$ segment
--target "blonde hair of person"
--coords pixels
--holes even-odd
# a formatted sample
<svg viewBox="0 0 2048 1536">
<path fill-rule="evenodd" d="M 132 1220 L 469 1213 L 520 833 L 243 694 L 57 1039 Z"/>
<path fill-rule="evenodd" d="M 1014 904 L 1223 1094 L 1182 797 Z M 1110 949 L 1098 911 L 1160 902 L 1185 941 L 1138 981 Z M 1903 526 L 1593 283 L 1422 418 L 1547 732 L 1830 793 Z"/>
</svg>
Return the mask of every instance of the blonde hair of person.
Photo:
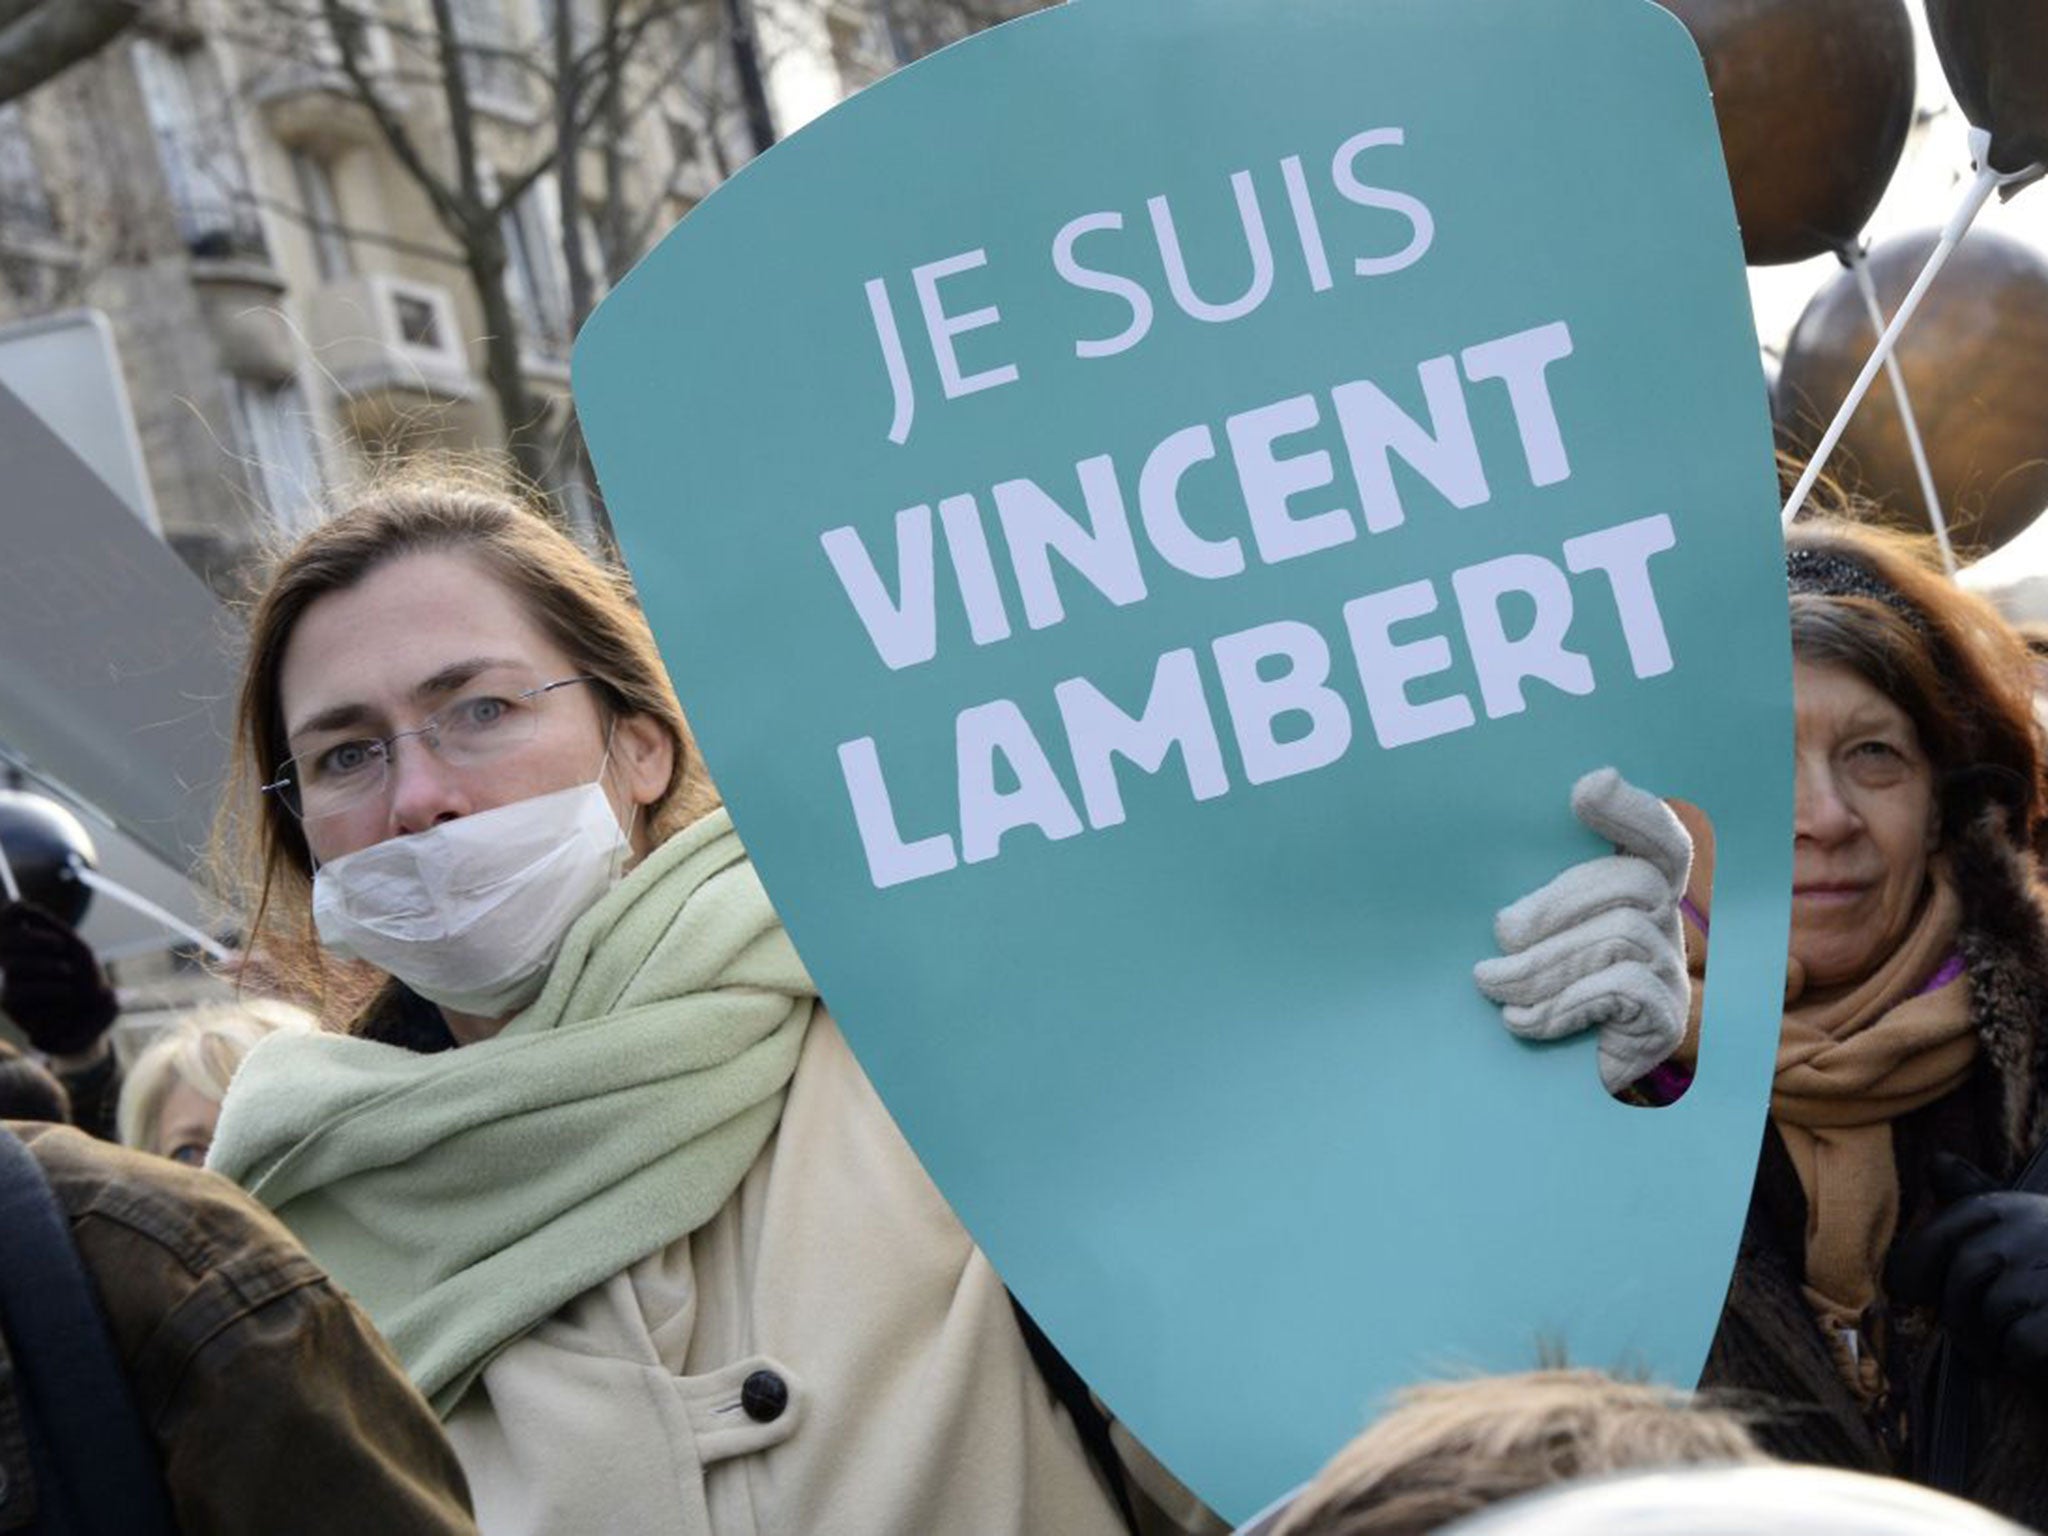
<svg viewBox="0 0 2048 1536">
<path fill-rule="evenodd" d="M 117 1108 L 117 1134 L 122 1145 L 154 1152 L 167 1097 L 180 1082 L 215 1104 L 221 1103 L 236 1071 L 255 1045 L 275 1031 L 314 1031 L 317 1022 L 303 1010 L 277 1000 L 251 997 L 226 1004 L 206 1005 L 187 1012 L 146 1047 L 124 1077 Z"/>
<path fill-rule="evenodd" d="M 1421 1536 L 1483 1508 L 1569 1479 L 1631 1470 L 1768 1460 L 1737 1416 L 1701 1403 L 1691 1394 L 1582 1369 L 1549 1369 L 1520 1374 L 1423 1385 L 1402 1391 L 1389 1411 L 1335 1457 L 1287 1510 L 1272 1536 Z"/>
</svg>

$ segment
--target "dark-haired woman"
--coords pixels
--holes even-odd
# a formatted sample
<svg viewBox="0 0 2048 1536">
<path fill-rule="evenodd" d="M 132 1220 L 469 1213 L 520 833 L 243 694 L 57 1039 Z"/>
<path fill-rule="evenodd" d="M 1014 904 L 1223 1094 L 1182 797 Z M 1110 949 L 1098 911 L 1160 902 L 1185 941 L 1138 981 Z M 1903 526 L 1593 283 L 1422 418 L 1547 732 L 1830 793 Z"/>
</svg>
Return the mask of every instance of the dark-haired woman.
<svg viewBox="0 0 2048 1536">
<path fill-rule="evenodd" d="M 1759 1434 L 1778 1455 L 1942 1483 L 2031 1526 L 2048 1526 L 2048 1196 L 2011 1189 L 2048 1134 L 2048 910 L 2031 850 L 2044 815 L 2042 765 L 2025 648 L 1989 606 L 1946 581 L 1914 541 L 1855 524 L 1813 523 L 1792 530 L 1787 555 L 1797 712 L 1794 887 L 1785 1011 L 1765 1144 L 1734 1281 L 1704 1380 L 1710 1385 L 1755 1390 L 1777 1403 Z M 1710 948 L 1712 853 L 1705 827 L 1693 827 L 1699 851 L 1685 909 L 1695 962 Z"/>
</svg>

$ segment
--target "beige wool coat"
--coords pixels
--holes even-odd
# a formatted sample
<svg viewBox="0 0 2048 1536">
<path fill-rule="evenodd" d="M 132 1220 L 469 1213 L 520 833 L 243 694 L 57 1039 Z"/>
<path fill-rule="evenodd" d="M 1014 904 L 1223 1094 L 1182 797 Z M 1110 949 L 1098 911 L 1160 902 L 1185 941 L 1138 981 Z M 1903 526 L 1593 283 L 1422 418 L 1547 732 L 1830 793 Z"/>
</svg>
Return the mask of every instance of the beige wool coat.
<svg viewBox="0 0 2048 1536">
<path fill-rule="evenodd" d="M 575 1299 L 491 1362 L 445 1424 L 469 1480 L 484 1536 L 1122 1536 L 1122 1522 L 1072 1426 L 1028 1354 L 1002 1283 L 919 1166 L 827 1016 L 811 1025 L 779 1127 L 729 1201 L 708 1224 Z M 1217 1532 L 1225 1529 L 1134 1445 L 1120 1437 L 1147 1532 Z"/>
</svg>

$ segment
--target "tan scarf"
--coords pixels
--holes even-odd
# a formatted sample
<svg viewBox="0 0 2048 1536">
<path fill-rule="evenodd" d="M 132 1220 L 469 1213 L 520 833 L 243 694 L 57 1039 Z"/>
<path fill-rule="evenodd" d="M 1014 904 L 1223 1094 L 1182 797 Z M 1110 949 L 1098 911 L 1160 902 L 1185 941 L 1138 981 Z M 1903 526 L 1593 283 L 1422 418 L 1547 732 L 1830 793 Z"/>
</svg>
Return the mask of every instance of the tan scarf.
<svg viewBox="0 0 2048 1536">
<path fill-rule="evenodd" d="M 1817 995 L 1791 991 L 1801 985 L 1795 966 L 1778 1051 L 1771 1112 L 1807 1195 L 1806 1296 L 1851 1385 L 1868 1402 L 1882 1386 L 1878 1363 L 1849 1346 L 1876 1294 L 1879 1273 L 1897 1228 L 1900 1198 L 1891 1132 L 1894 1120 L 1954 1092 L 1967 1078 L 1977 1052 L 1967 977 L 1960 973 L 1928 991 L 1953 953 L 1960 920 L 1960 901 L 1947 870 L 1936 864 L 1924 909 L 1899 946 L 1873 975 L 1851 987 Z"/>
<path fill-rule="evenodd" d="M 1770 1114 L 1792 1159 L 1806 1197 L 1805 1294 L 1845 1379 L 1868 1404 L 1883 1385 L 1881 1368 L 1863 1349 L 1859 1330 L 1899 1220 L 1899 1193 L 1890 1126 L 1897 1117 L 1938 1100 L 1963 1085 L 1977 1053 L 1966 974 L 1929 989 L 1954 955 L 1961 905 L 1950 872 L 1938 858 L 1930 868 L 1931 892 L 1915 924 L 1879 971 L 1852 988 L 1807 996 L 1801 967 L 1790 963 Z M 1689 805 L 1677 808 L 1704 857 L 1696 857 L 1686 901 L 1685 941 L 1694 982 L 1691 1029 L 1676 1059 L 1688 1070 L 1696 1056 L 1706 950 L 1706 918 L 1714 864 L 1710 828 Z"/>
</svg>

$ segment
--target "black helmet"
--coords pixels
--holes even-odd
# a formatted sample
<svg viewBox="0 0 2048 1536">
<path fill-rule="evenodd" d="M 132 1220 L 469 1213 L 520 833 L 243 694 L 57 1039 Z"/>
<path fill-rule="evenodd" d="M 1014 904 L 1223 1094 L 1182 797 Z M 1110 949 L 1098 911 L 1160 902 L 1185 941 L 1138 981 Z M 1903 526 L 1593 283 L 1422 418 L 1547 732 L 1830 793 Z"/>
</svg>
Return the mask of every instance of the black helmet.
<svg viewBox="0 0 2048 1536">
<path fill-rule="evenodd" d="M 92 889 L 79 877 L 82 870 L 97 869 L 97 854 L 86 828 L 71 811 L 50 798 L 26 792 L 0 790 L 0 847 L 21 897 L 42 907 L 71 927 L 76 927 L 87 911 Z M 0 898 L 5 896 L 5 884 L 0 882 Z"/>
</svg>

